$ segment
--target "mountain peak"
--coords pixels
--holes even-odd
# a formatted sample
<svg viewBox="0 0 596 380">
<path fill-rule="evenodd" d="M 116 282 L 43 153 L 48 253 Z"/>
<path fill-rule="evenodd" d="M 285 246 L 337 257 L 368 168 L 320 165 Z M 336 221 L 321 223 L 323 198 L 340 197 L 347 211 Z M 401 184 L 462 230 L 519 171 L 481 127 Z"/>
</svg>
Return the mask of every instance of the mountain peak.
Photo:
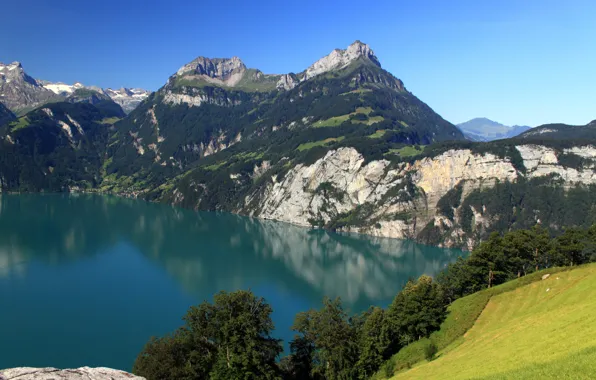
<svg viewBox="0 0 596 380">
<path fill-rule="evenodd" d="M 305 79 L 309 79 L 317 75 L 327 72 L 347 67 L 352 62 L 360 58 L 366 59 L 379 67 L 382 67 L 370 46 L 356 39 L 347 49 L 336 49 L 326 56 L 317 61 L 306 70 Z"/>
<path fill-rule="evenodd" d="M 0 63 L 0 71 L 7 70 L 7 71 L 11 71 L 15 69 L 21 69 L 22 71 L 22 65 L 19 61 L 15 61 L 9 64 L 5 64 L 1 62 Z"/>
<path fill-rule="evenodd" d="M 244 72 L 246 70 L 246 66 L 239 57 L 235 56 L 231 58 L 209 58 L 201 56 L 181 67 L 177 72 L 177 76 L 188 75 L 195 75 L 206 76 L 214 79 L 218 79 L 224 81 L 228 80 L 233 74 Z"/>
</svg>

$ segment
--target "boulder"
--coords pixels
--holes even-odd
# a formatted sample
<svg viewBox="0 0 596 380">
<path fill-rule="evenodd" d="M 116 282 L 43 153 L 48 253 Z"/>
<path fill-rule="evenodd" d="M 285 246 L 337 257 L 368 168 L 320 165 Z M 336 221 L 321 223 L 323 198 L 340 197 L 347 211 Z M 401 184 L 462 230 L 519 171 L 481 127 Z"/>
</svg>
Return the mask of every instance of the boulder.
<svg viewBox="0 0 596 380">
<path fill-rule="evenodd" d="M 46 367 L 48 368 L 40 368 L 21 367 L 9 369 L 0 370 L 0 380 L 12 380 L 10 379 L 27 380 L 31 379 L 38 380 L 144 380 L 144 377 L 139 377 L 124 371 L 102 367 L 98 368 L 83 367 L 75 369 L 65 369 L 61 370 L 56 368 Z"/>
</svg>

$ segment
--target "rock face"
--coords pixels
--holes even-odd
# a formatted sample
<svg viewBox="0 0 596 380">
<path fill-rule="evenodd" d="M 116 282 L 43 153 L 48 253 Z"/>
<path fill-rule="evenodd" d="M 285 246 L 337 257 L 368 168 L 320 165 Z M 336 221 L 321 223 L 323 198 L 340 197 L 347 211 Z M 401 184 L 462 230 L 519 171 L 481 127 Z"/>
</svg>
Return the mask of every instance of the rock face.
<svg viewBox="0 0 596 380">
<path fill-rule="evenodd" d="M 75 369 L 66 369 L 62 370 L 50 367 L 46 368 L 37 368 L 22 367 L 10 369 L 0 370 L 0 380 L 10 380 L 14 379 L 25 380 L 136 380 L 143 380 L 146 379 L 123 371 L 101 367 L 97 368 L 83 367 Z"/>
<path fill-rule="evenodd" d="M 183 66 L 177 71 L 177 76 L 184 76 L 197 77 L 216 84 L 224 84 L 230 86 L 237 84 L 242 77 L 246 70 L 246 66 L 244 64 L 238 57 L 226 58 L 216 58 L 212 59 L 204 57 L 199 57 Z"/>
<path fill-rule="evenodd" d="M 299 82 L 299 81 L 294 74 L 285 74 L 280 76 L 280 78 L 276 85 L 277 89 L 282 90 L 290 90 L 297 86 Z"/>
<path fill-rule="evenodd" d="M 581 167 L 567 167 L 559 163 L 555 149 L 537 145 L 520 145 L 515 147 L 522 157 L 525 171 L 514 165 L 510 159 L 499 157 L 491 153 L 478 154 L 468 149 L 450 150 L 434 157 L 425 158 L 413 162 L 393 165 L 388 161 L 382 160 L 365 163 L 364 157 L 354 148 L 342 148 L 331 151 L 311 165 L 296 165 L 280 181 L 274 174 L 266 186 L 247 196 L 242 207 L 235 211 L 262 218 L 278 220 L 304 226 L 319 225 L 338 227 L 342 230 L 387 237 L 418 239 L 425 228 L 430 225 L 439 228 L 448 228 L 454 231 L 440 245 L 450 246 L 457 245 L 472 249 L 477 240 L 470 239 L 458 225 L 459 221 L 444 215 L 440 208 L 441 199 L 460 186 L 461 192 L 456 203 L 468 196 L 474 190 L 491 188 L 498 182 L 515 182 L 522 178 L 530 179 L 554 176 L 563 181 L 565 187 L 596 184 L 596 173 L 594 164 L 596 156 L 596 146 L 574 147 L 563 152 L 588 159 Z M 472 208 L 475 223 L 480 229 L 489 226 L 494 216 L 485 214 L 484 210 Z M 346 219 L 352 222 L 342 224 Z"/>
<path fill-rule="evenodd" d="M 14 62 L 8 65 L 0 63 L 0 102 L 15 113 L 37 107 L 51 101 L 58 101 L 65 100 L 73 102 L 89 102 L 93 104 L 106 99 L 111 99 L 122 107 L 126 113 L 130 112 L 151 93 L 141 89 L 130 89 L 122 88 L 118 90 L 104 89 L 94 86 L 86 86 L 78 82 L 72 85 L 59 82 L 55 83 L 42 80 L 37 80 L 27 75 L 20 62 Z"/>
<path fill-rule="evenodd" d="M 346 50 L 337 49 L 333 50 L 330 54 L 320 59 L 310 66 L 306 71 L 304 79 L 307 80 L 317 75 L 334 70 L 340 69 L 348 66 L 352 62 L 359 58 L 363 58 L 368 60 L 377 66 L 381 67 L 380 63 L 371 48 L 366 44 L 359 41 L 355 41 Z"/>
<path fill-rule="evenodd" d="M 24 109 L 35 107 L 53 99 L 58 98 L 55 93 L 43 87 L 41 83 L 26 74 L 20 62 L 14 62 L 8 65 L 0 63 L 0 101 L 7 107 L 15 113 Z"/>
</svg>

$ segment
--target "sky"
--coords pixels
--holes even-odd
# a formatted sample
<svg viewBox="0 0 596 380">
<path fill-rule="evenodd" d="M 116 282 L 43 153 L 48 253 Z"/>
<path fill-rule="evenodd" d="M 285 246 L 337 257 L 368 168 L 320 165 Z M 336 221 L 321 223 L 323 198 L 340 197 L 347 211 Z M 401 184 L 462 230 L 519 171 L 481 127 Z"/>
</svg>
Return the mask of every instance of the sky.
<svg viewBox="0 0 596 380">
<path fill-rule="evenodd" d="M 198 56 L 217 57 L 239 56 L 247 66 L 268 73 L 300 72 L 335 48 L 345 48 L 357 38 L 370 45 L 384 68 L 402 80 L 408 90 L 425 102 L 448 121 L 459 123 L 475 117 L 485 117 L 509 125 L 538 125 L 554 122 L 585 124 L 596 117 L 596 1 L 592 0 L 386 0 L 379 1 L 347 0 L 262 1 L 118 0 L 87 1 L 73 0 L 20 0 L 4 2 L 1 7 L 0 38 L 0 62 L 20 61 L 28 74 L 39 79 L 108 87 L 139 87 L 156 91 L 181 66 Z"/>
</svg>

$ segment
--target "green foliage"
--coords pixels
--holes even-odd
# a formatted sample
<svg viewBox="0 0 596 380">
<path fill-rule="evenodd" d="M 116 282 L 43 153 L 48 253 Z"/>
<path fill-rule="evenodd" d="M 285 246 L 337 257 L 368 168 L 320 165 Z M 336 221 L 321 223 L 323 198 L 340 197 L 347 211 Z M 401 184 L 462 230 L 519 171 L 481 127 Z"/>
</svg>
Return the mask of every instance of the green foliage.
<svg viewBox="0 0 596 380">
<path fill-rule="evenodd" d="M 179 378 L 189 379 L 195 378 L 266 379 L 279 378 L 279 371 L 274 359 L 283 351 L 280 342 L 270 336 L 273 326 L 271 318 L 272 309 L 262 298 L 258 298 L 248 291 L 237 291 L 231 293 L 221 292 L 215 295 L 213 304 L 205 302 L 195 307 L 191 307 L 185 316 L 185 326 L 171 338 L 153 339 L 145 347 L 135 362 L 133 372 L 148 379 Z"/>
<path fill-rule="evenodd" d="M 422 276 L 416 281 L 409 281 L 401 292 L 397 295 L 388 309 L 387 314 L 387 318 L 391 325 L 393 342 L 402 344 L 404 345 L 428 336 L 434 331 L 439 329 L 441 322 L 446 318 L 446 305 L 444 296 L 442 290 L 437 283 L 433 282 L 431 277 L 427 276 Z"/>
<path fill-rule="evenodd" d="M 429 340 L 427 344 L 424 347 L 424 351 L 425 359 L 428 361 L 432 361 L 435 357 L 438 351 L 438 348 L 435 343 L 430 340 Z"/>
<path fill-rule="evenodd" d="M 391 343 L 390 328 L 386 318 L 385 312 L 382 308 L 376 307 L 372 307 L 369 311 L 364 323 L 361 329 L 358 343 L 360 350 L 360 354 L 356 366 L 360 378 L 366 379 L 374 374 L 387 358 L 388 354 L 388 349 Z"/>
<path fill-rule="evenodd" d="M 334 142 L 339 142 L 345 139 L 344 135 L 336 138 L 329 138 L 322 140 L 314 142 L 309 142 L 301 144 L 296 148 L 298 151 L 302 151 L 311 149 L 314 147 L 320 146 L 324 146 L 330 144 Z"/>
<path fill-rule="evenodd" d="M 311 374 L 315 377 L 323 377 L 327 379 L 352 379 L 356 377 L 355 365 L 358 360 L 357 331 L 343 309 L 339 299 L 331 300 L 326 297 L 323 301 L 323 307 L 319 310 L 311 310 L 297 315 L 292 329 L 298 333 L 294 342 L 302 340 L 312 347 L 312 367 Z"/>
</svg>

